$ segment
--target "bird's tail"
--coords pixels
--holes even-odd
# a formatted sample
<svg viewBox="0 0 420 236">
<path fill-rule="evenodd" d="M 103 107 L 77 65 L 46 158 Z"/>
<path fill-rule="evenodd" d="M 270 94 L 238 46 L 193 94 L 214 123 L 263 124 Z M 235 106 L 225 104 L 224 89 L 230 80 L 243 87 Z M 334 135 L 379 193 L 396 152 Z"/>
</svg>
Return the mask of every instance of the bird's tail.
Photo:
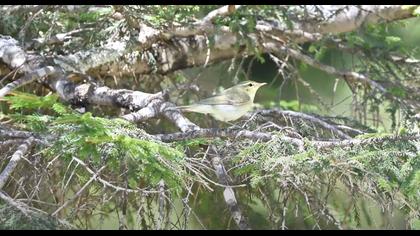
<svg viewBox="0 0 420 236">
<path fill-rule="evenodd" d="M 191 111 L 192 107 L 192 105 L 186 105 L 184 106 L 178 106 L 174 108 L 181 110 L 182 111 Z"/>
<path fill-rule="evenodd" d="M 181 106 L 177 106 L 176 108 L 184 112 L 191 112 L 204 113 L 208 113 L 208 109 L 207 107 L 202 105 L 193 104 L 191 105 Z"/>
</svg>

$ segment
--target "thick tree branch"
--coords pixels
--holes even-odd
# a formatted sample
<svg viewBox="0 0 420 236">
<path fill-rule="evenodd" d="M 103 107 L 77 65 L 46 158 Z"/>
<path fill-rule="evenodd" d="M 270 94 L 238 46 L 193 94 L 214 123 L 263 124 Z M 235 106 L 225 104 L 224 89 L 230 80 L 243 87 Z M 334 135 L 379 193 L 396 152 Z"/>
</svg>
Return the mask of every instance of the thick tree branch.
<svg viewBox="0 0 420 236">
<path fill-rule="evenodd" d="M 323 34 L 332 33 L 340 33 L 353 31 L 363 25 L 369 24 L 373 24 L 381 22 L 388 22 L 414 17 L 413 11 L 418 6 L 407 7 L 403 7 L 403 5 L 321 5 L 308 7 L 307 8 L 311 13 L 315 15 L 317 11 L 321 11 L 325 20 L 319 25 L 312 21 L 306 22 L 301 25 L 301 29 L 308 32 L 314 32 Z"/>
<path fill-rule="evenodd" d="M 4 138 L 8 139 L 12 138 L 13 139 L 27 139 L 35 135 L 33 134 L 35 133 L 25 131 L 21 131 L 8 129 L 0 125 L 0 138 Z"/>
<path fill-rule="evenodd" d="M 183 132 L 200 128 L 194 124 L 182 115 L 178 110 L 166 109 L 170 107 L 174 107 L 174 105 L 165 101 L 164 94 L 161 92 L 154 94 L 145 93 L 137 91 L 122 89 L 111 89 L 105 86 L 97 86 L 91 83 L 75 84 L 65 78 L 59 78 L 55 79 L 50 79 L 47 84 L 55 91 L 66 101 L 76 104 L 84 105 L 91 104 L 109 106 L 115 106 L 131 110 L 133 113 L 121 116 L 122 118 L 132 122 L 141 122 L 157 116 L 162 115 L 172 122 Z"/>
<path fill-rule="evenodd" d="M 94 48 L 88 51 L 65 56 L 59 56 L 55 58 L 55 63 L 60 66 L 66 71 L 106 75 L 131 75 L 132 73 L 145 74 L 156 72 L 164 74 L 175 70 L 212 63 L 235 57 L 241 52 L 235 49 L 236 42 L 240 42 L 235 33 L 231 32 L 227 27 L 223 27 L 217 32 L 212 24 L 196 25 L 189 27 L 181 27 L 166 31 L 157 30 L 146 26 L 140 29 L 138 43 L 123 41 L 109 42 L 102 47 Z M 296 20 L 295 28 L 291 30 L 282 22 L 258 20 L 256 27 L 257 32 L 249 34 L 250 38 L 257 39 L 260 33 L 273 35 L 283 42 L 292 41 L 300 43 L 319 40 L 322 34 L 336 32 L 336 29 L 347 32 L 354 30 L 362 24 L 358 22 L 378 22 L 382 17 L 387 20 L 396 20 L 411 17 L 412 8 L 403 9 L 399 6 L 317 6 L 318 9 L 322 9 L 324 15 L 328 16 L 325 24 L 311 23 L 308 27 Z M 220 14 L 229 14 L 227 5 L 208 15 L 205 19 L 211 19 Z M 207 39 L 211 34 L 214 39 L 214 45 L 211 49 L 211 54 L 208 58 L 208 50 Z M 351 73 L 341 73 L 341 76 L 356 77 L 362 80 L 365 78 Z M 320 14 L 315 9 L 308 9 L 309 14 Z M 350 23 L 350 18 L 359 23 Z M 341 28 L 341 24 L 350 26 Z M 318 24 L 320 27 L 311 27 Z M 337 9 L 342 10 L 336 14 Z"/>
</svg>

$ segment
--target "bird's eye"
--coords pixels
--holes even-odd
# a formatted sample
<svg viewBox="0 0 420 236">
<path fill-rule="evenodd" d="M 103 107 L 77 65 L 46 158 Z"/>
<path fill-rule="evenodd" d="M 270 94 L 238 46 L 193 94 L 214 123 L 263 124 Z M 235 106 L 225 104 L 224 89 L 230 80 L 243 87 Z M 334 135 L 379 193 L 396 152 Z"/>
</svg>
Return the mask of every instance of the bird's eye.
<svg viewBox="0 0 420 236">
<path fill-rule="evenodd" d="M 249 83 L 248 86 L 251 87 L 254 85 L 251 83 Z"/>
</svg>

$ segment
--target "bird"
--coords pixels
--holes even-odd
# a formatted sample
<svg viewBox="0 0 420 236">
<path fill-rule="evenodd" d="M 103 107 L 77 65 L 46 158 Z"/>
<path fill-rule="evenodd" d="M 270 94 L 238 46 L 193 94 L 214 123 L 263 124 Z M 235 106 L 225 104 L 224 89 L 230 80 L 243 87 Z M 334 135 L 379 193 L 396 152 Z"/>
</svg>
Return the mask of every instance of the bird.
<svg viewBox="0 0 420 236">
<path fill-rule="evenodd" d="M 177 108 L 185 112 L 193 112 L 205 114 L 209 114 L 217 120 L 224 122 L 228 122 L 233 121 L 238 119 L 244 115 L 253 108 L 254 100 L 257 90 L 267 83 L 261 83 L 253 81 L 248 80 L 240 83 L 223 91 L 216 95 L 199 101 L 193 104 L 185 106 L 178 106 Z"/>
</svg>

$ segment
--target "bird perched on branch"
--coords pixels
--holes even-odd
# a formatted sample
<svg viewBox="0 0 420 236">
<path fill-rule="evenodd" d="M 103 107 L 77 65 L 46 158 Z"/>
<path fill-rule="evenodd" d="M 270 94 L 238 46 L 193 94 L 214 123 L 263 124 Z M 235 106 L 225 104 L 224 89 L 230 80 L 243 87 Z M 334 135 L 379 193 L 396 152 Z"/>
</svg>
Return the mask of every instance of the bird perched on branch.
<svg viewBox="0 0 420 236">
<path fill-rule="evenodd" d="M 195 112 L 205 114 L 209 114 L 218 120 L 225 122 L 233 121 L 238 119 L 244 115 L 252 109 L 255 95 L 258 89 L 267 83 L 260 83 L 252 81 L 244 81 L 230 88 L 229 88 L 214 96 L 206 99 L 201 100 L 194 104 L 186 106 L 182 106 L 176 107 L 182 111 Z"/>
</svg>

